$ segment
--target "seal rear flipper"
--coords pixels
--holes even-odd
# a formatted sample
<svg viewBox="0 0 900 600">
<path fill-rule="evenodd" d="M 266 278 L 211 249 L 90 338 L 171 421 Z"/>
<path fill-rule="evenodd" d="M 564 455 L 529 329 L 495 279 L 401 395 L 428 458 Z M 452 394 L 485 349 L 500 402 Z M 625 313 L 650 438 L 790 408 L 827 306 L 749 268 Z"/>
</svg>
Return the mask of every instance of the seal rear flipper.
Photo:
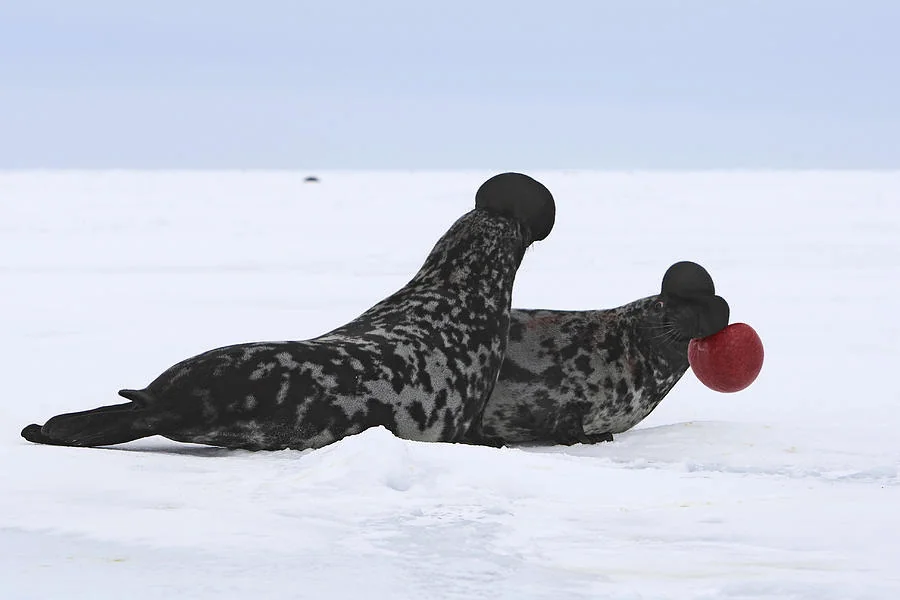
<svg viewBox="0 0 900 600">
<path fill-rule="evenodd" d="M 59 415 L 52 418 L 43 426 L 30 425 L 22 431 L 22 436 L 29 441 L 45 444 L 84 447 L 101 446 L 118 444 L 157 434 L 162 423 L 160 416 L 148 410 L 135 408 L 133 403 L 109 406 L 82 412 Z"/>
<path fill-rule="evenodd" d="M 53 440 L 42 433 L 41 426 L 36 424 L 31 424 L 22 429 L 21 436 L 29 442 L 50 445 L 67 445 Z"/>
<path fill-rule="evenodd" d="M 594 443 L 613 442 L 614 440 L 613 434 L 608 432 L 597 434 L 592 434 L 586 433 L 585 435 L 589 443 L 594 444 Z"/>
</svg>

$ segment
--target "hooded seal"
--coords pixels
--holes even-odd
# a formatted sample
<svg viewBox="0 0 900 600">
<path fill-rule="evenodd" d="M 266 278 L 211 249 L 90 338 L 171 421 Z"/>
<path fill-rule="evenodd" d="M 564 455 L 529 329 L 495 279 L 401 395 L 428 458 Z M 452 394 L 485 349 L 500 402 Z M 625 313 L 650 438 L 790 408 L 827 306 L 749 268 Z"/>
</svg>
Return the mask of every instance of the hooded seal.
<svg viewBox="0 0 900 600">
<path fill-rule="evenodd" d="M 373 426 L 384 426 L 401 438 L 426 441 L 460 442 L 480 413 L 495 383 L 507 346 L 511 296 L 516 272 L 528 246 L 547 237 L 555 221 L 555 205 L 551 193 L 538 181 L 522 174 L 504 173 L 487 180 L 476 193 L 475 208 L 457 220 L 437 243 L 418 272 L 404 287 L 340 328 L 310 340 L 246 343 L 213 349 L 173 365 L 143 389 L 118 392 L 128 402 L 53 417 L 42 426 L 33 423 L 22 431 L 23 438 L 38 443 L 70 446 L 104 446 L 156 435 L 179 441 L 253 450 L 303 449 L 320 447 Z"/>
<path fill-rule="evenodd" d="M 479 427 L 472 430 L 470 442 L 497 445 L 529 442 L 563 444 L 610 442 L 613 435 L 630 429 L 650 414 L 689 368 L 687 352 L 690 339 L 712 335 L 728 325 L 729 309 L 727 302 L 716 294 L 710 273 L 696 263 L 685 261 L 670 266 L 662 280 L 661 292 L 614 309 L 585 311 L 512 310 L 509 344 L 499 379 L 487 404 Z"/>
</svg>

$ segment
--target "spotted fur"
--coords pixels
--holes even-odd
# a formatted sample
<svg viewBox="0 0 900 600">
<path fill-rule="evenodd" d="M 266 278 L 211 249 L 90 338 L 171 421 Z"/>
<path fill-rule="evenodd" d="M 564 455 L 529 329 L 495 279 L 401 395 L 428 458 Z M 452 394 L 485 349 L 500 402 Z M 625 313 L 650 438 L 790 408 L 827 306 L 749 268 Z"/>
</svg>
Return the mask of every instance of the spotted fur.
<svg viewBox="0 0 900 600">
<path fill-rule="evenodd" d="M 532 442 L 567 444 L 611 441 L 613 435 L 630 429 L 649 415 L 672 389 L 689 367 L 687 351 L 690 338 L 713 334 L 727 325 L 728 307 L 724 300 L 715 295 L 710 278 L 707 288 L 681 295 L 666 290 L 661 294 L 647 297 L 614 309 L 588 311 L 512 310 L 509 343 L 498 381 L 486 406 L 480 426 L 469 436 L 474 443 L 501 444 Z M 667 277 L 683 275 L 686 267 L 689 278 L 708 273 L 695 263 L 677 263 L 667 273 Z"/>
<path fill-rule="evenodd" d="M 257 450 L 317 448 L 380 424 L 404 439 L 459 442 L 481 412 L 498 375 L 508 340 L 510 301 L 515 275 L 528 245 L 549 233 L 555 211 L 550 193 L 536 181 L 496 177 L 486 183 L 488 194 L 476 200 L 476 209 L 461 217 L 438 242 L 419 271 L 406 286 L 342 327 L 311 340 L 240 344 L 211 350 L 172 366 L 143 390 L 121 390 L 128 403 L 54 417 L 43 426 L 31 425 L 22 432 L 25 438 L 40 443 L 83 446 L 109 445 L 156 434 L 178 441 Z M 513 192 L 527 197 L 509 199 Z"/>
</svg>

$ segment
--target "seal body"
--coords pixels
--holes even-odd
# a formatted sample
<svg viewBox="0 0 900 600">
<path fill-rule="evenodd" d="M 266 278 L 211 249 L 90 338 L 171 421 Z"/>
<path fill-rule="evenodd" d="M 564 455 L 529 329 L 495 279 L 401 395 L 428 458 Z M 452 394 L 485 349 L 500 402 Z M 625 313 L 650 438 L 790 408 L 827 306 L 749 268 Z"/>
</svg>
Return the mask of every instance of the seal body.
<svg viewBox="0 0 900 600">
<path fill-rule="evenodd" d="M 142 390 L 121 390 L 127 403 L 53 417 L 44 426 L 31 425 L 21 432 L 26 439 L 42 443 L 79 446 L 109 445 L 157 434 L 177 441 L 256 450 L 317 448 L 370 427 L 383 425 L 401 438 L 428 441 L 460 441 L 481 412 L 499 373 L 508 338 L 510 303 L 515 274 L 528 245 L 550 233 L 555 212 L 552 196 L 541 184 L 521 174 L 504 174 L 487 181 L 476 198 L 476 208 L 459 219 L 437 243 L 420 270 L 406 286 L 345 325 L 312 340 L 239 344 L 210 350 L 172 366 Z"/>
<path fill-rule="evenodd" d="M 663 292 L 613 309 L 586 311 L 512 310 L 509 344 L 499 379 L 487 404 L 479 427 L 472 434 L 472 442 L 496 445 L 529 442 L 567 444 L 612 441 L 612 435 L 630 429 L 650 414 L 686 372 L 689 366 L 687 352 L 690 339 L 714 333 L 727 325 L 729 313 L 727 303 L 713 292 L 711 277 L 707 286 L 697 290 L 697 281 L 707 272 L 695 263 L 681 263 L 671 266 L 664 279 Z"/>
</svg>

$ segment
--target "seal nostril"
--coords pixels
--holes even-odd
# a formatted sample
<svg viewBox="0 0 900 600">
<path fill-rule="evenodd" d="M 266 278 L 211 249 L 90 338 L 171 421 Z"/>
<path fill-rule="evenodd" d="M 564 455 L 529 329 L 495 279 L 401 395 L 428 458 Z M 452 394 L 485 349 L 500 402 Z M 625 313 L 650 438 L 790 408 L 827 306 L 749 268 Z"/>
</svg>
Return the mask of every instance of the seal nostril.
<svg viewBox="0 0 900 600">
<path fill-rule="evenodd" d="M 503 173 L 490 178 L 481 185 L 476 194 L 476 208 L 486 209 L 500 215 L 514 218 L 526 225 L 530 231 L 534 241 L 545 239 L 552 230 L 555 220 L 555 204 L 552 194 L 544 185 L 529 176 L 519 173 Z"/>
</svg>

